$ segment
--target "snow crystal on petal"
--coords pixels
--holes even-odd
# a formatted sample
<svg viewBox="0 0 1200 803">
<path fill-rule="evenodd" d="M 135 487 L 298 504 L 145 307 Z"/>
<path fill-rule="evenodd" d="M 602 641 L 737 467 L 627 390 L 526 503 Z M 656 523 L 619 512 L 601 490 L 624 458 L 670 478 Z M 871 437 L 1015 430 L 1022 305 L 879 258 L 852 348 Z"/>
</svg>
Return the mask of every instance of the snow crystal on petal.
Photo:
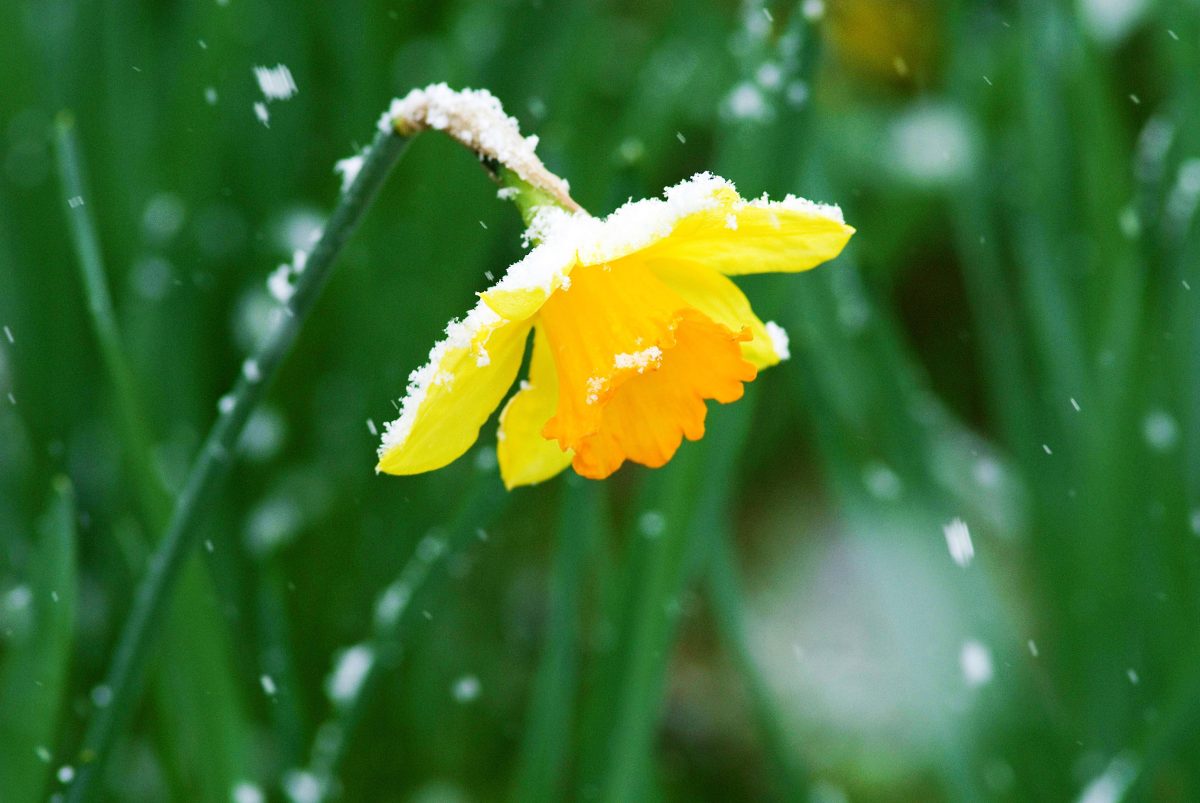
<svg viewBox="0 0 1200 803">
<path fill-rule="evenodd" d="M 774 321 L 767 321 L 765 325 L 766 332 L 771 341 L 773 350 L 781 361 L 790 359 L 790 339 L 786 331 Z"/>
<path fill-rule="evenodd" d="M 491 290 L 502 292 L 540 289 L 547 294 L 568 285 L 566 278 L 576 264 L 599 265 L 614 261 L 647 247 L 671 234 L 678 222 L 693 214 L 717 207 L 722 203 L 721 192 L 736 192 L 732 183 L 708 173 L 701 173 L 664 191 L 664 197 L 629 201 L 604 218 L 595 218 L 581 212 L 572 214 L 553 207 L 543 207 L 538 210 L 524 238 L 526 243 L 539 243 L 526 257 L 512 266 Z"/>
<path fill-rule="evenodd" d="M 537 136 L 522 137 L 517 120 L 506 114 L 500 101 L 488 91 L 471 89 L 453 90 L 443 82 L 410 91 L 404 98 L 394 100 L 379 122 L 379 128 L 385 132 L 394 132 L 407 136 L 428 128 L 442 131 L 478 153 L 495 160 L 511 169 L 524 180 L 553 194 L 566 206 L 574 207 L 567 183 L 547 170 L 535 153 Z"/>
<path fill-rule="evenodd" d="M 402 445 L 410 433 L 423 403 L 431 387 L 452 384 L 454 375 L 441 367 L 443 362 L 453 352 L 475 347 L 477 365 L 486 365 L 488 360 L 484 349 L 488 335 L 504 320 L 481 301 L 461 320 L 454 320 L 446 327 L 446 337 L 434 345 L 430 352 L 428 362 L 411 373 L 406 393 L 400 404 L 400 414 L 398 418 L 386 424 L 378 453 L 381 458 L 387 452 Z"/>
<path fill-rule="evenodd" d="M 631 353 L 617 353 L 614 358 L 614 365 L 616 369 L 636 369 L 637 373 L 642 374 L 649 368 L 657 368 L 662 362 L 663 352 L 657 345 L 640 351 Z"/>
<path fill-rule="evenodd" d="M 839 223 L 844 223 L 844 214 L 838 205 L 819 203 L 789 194 L 781 201 L 770 201 L 764 197 L 747 203 L 752 207 L 781 209 L 800 212 L 806 214 L 824 217 Z"/>
</svg>

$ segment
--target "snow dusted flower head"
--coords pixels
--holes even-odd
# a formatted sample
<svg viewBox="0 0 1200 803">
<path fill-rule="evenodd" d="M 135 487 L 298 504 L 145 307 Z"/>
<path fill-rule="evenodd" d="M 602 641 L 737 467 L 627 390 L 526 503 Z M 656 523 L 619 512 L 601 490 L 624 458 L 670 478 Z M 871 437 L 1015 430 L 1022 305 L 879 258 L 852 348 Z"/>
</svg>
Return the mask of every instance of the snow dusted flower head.
<svg viewBox="0 0 1200 803">
<path fill-rule="evenodd" d="M 546 204 L 534 214 L 528 237 L 538 244 L 481 297 L 463 319 L 450 323 L 446 338 L 433 346 L 428 363 L 412 373 L 399 418 L 387 426 L 379 452 L 378 471 L 405 476 L 441 468 L 466 452 L 516 379 L 532 332 L 533 345 L 528 377 L 500 412 L 498 455 L 502 478 L 508 488 L 544 481 L 570 466 L 582 476 L 599 479 L 612 475 L 626 460 L 657 468 L 670 460 L 683 440 L 703 437 L 707 401 L 735 402 L 758 371 L 787 358 L 787 339 L 781 327 L 760 321 L 730 275 L 807 270 L 838 255 L 854 231 L 844 223 L 839 209 L 788 196 L 784 201 L 743 200 L 729 181 L 703 173 L 666 190 L 662 199 L 632 200 L 604 219 Z"/>
</svg>

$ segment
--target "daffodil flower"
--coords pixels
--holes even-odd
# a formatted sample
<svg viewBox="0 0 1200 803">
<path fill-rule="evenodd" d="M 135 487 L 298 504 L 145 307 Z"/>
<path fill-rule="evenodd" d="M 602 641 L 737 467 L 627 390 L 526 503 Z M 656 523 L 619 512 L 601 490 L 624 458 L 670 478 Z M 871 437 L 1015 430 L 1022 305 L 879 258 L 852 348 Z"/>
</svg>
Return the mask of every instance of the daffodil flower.
<svg viewBox="0 0 1200 803">
<path fill-rule="evenodd" d="M 612 475 L 626 460 L 657 468 L 670 460 L 683 440 L 703 437 L 707 401 L 734 402 L 760 370 L 788 358 L 787 338 L 781 327 L 760 321 L 730 275 L 807 270 L 838 255 L 854 231 L 844 223 L 840 209 L 792 197 L 781 201 L 743 200 L 727 180 L 702 173 L 665 191 L 664 198 L 631 201 L 604 219 L 543 206 L 530 231 L 539 244 L 490 288 L 464 318 L 449 325 L 446 338 L 433 347 L 427 364 L 412 373 L 399 418 L 387 426 L 379 452 L 378 471 L 405 476 L 441 468 L 466 452 L 516 379 L 531 331 L 533 344 L 528 376 L 500 413 L 497 451 L 502 478 L 508 488 L 545 481 L 570 465 L 582 476 L 598 479 Z"/>
</svg>

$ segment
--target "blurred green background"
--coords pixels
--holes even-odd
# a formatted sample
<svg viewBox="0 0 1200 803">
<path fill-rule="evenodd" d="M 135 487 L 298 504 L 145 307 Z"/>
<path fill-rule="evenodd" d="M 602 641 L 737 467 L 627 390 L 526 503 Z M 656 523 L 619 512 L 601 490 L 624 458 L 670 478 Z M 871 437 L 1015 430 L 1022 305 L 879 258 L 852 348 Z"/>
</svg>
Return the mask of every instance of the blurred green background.
<svg viewBox="0 0 1200 803">
<path fill-rule="evenodd" d="M 390 97 L 433 81 L 491 89 L 540 141 L 541 156 L 597 215 L 708 168 L 736 182 L 744 196 L 792 193 L 841 204 L 858 233 L 836 262 L 800 276 L 750 277 L 741 283 L 762 316 L 792 333 L 792 361 L 764 373 L 740 404 L 710 410 L 709 434 L 657 473 L 629 467 L 604 484 L 561 479 L 506 495 L 498 485 L 490 425 L 473 452 L 441 472 L 407 479 L 374 475 L 375 435 L 445 323 L 521 254 L 518 219 L 468 153 L 435 133 L 417 138 L 353 239 L 266 403 L 254 416 L 157 641 L 141 704 L 104 777 L 107 796 L 124 801 L 819 800 L 1200 800 L 1200 140 L 1200 5 L 1195 0 L 726 2 L 493 0 L 98 2 L 9 0 L 0 5 L 0 604 L 0 800 L 39 801 L 71 786 L 87 717 L 112 702 L 104 670 L 161 526 L 145 508 L 147 482 L 177 490 L 243 359 L 263 337 L 274 307 L 265 277 L 310 240 L 338 199 L 333 163 L 368 143 Z M 93 215 L 154 466 L 140 473 L 93 330 L 66 219 L 80 200 Z M 90 188 L 71 203 L 57 178 L 51 124 L 61 108 L 74 112 Z M 268 106 L 269 128 L 255 117 L 255 65 L 288 65 L 300 92 Z M 973 561 L 944 534 L 956 518 L 971 532 Z"/>
</svg>

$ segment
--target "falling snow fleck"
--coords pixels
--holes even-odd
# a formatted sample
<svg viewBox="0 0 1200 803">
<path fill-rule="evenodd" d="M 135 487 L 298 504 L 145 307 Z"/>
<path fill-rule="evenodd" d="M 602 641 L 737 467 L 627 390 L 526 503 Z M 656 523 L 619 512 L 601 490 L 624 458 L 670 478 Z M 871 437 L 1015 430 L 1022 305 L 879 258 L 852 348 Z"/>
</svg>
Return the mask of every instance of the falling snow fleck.
<svg viewBox="0 0 1200 803">
<path fill-rule="evenodd" d="M 743 82 L 735 86 L 726 100 L 725 109 L 732 118 L 739 120 L 763 120 L 769 117 L 771 110 L 758 87 L 749 82 Z"/>
<path fill-rule="evenodd" d="M 327 694 L 334 703 L 346 704 L 356 697 L 374 662 L 374 652 L 368 645 L 359 644 L 350 647 L 341 653 L 337 661 L 333 672 L 327 681 L 326 688 Z"/>
<path fill-rule="evenodd" d="M 214 87 L 210 86 L 205 88 L 204 93 L 205 101 L 210 105 L 216 105 L 219 98 L 217 90 Z"/>
<path fill-rule="evenodd" d="M 806 20 L 810 22 L 816 22 L 822 19 L 825 13 L 825 5 L 824 0 L 805 0 L 802 7 L 802 12 Z"/>
<path fill-rule="evenodd" d="M 40 746 L 35 749 L 36 756 L 44 763 L 49 763 L 53 757 L 50 752 L 45 746 Z"/>
<path fill-rule="evenodd" d="M 5 325 L 3 328 L 5 336 L 10 344 L 15 343 L 13 335 L 9 326 Z"/>
<path fill-rule="evenodd" d="M 256 118 L 265 126 L 269 128 L 269 113 L 266 104 L 260 101 L 253 104 L 253 108 Z"/>
<path fill-rule="evenodd" d="M 206 539 L 204 543 L 205 550 L 210 554 L 215 551 L 215 547 L 214 542 L 210 539 Z"/>
<path fill-rule="evenodd" d="M 965 681 L 968 687 L 975 688 L 982 686 L 990 682 L 993 676 L 993 665 L 990 651 L 986 646 L 975 640 L 969 640 L 961 646 L 959 659 L 960 667 Z"/>
<path fill-rule="evenodd" d="M 758 83 L 765 88 L 770 89 L 776 89 L 780 84 L 783 74 L 779 65 L 773 62 L 765 62 L 755 71 L 755 78 Z"/>
<path fill-rule="evenodd" d="M 1127 677 L 1132 685 L 1137 685 L 1140 681 L 1139 675 L 1135 669 L 1131 668 L 1126 671 Z"/>
<path fill-rule="evenodd" d="M 273 679 L 267 673 L 260 676 L 260 682 L 264 693 L 270 696 L 274 696 L 277 692 L 277 687 Z"/>
<path fill-rule="evenodd" d="M 679 142 L 686 144 L 687 141 L 682 132 L 678 131 L 676 133 L 676 137 Z"/>
<path fill-rule="evenodd" d="M 254 73 L 260 89 L 265 97 L 269 100 L 285 100 L 294 96 L 298 90 L 292 74 L 286 65 L 279 64 L 274 67 L 254 66 Z"/>
<path fill-rule="evenodd" d="M 1174 447 L 1177 442 L 1179 434 L 1178 424 L 1170 414 L 1162 410 L 1153 410 L 1147 414 L 1143 422 L 1143 434 L 1148 445 L 1157 451 L 1167 451 Z"/>
<path fill-rule="evenodd" d="M 1137 238 L 1141 232 L 1141 221 L 1137 211 L 1131 204 L 1123 208 L 1119 215 L 1118 222 L 1122 232 L 1127 238 L 1132 240 Z"/>
<path fill-rule="evenodd" d="M 70 765 L 64 765 L 58 769 L 56 776 L 59 782 L 63 784 L 68 784 L 75 778 L 75 769 Z"/>
<path fill-rule="evenodd" d="M 786 98 L 789 103 L 794 106 L 802 106 L 807 100 L 809 96 L 809 89 L 807 83 L 798 80 L 790 83 L 787 88 L 786 93 Z"/>
<path fill-rule="evenodd" d="M 283 781 L 285 792 L 294 803 L 318 803 L 322 796 L 322 786 L 320 781 L 313 773 L 300 770 L 290 770 L 285 775 Z"/>
<path fill-rule="evenodd" d="M 965 568 L 972 562 L 974 555 L 974 548 L 968 527 L 962 519 L 956 517 L 942 528 L 951 557 L 958 566 Z"/>
<path fill-rule="evenodd" d="M 1079 404 L 1076 399 L 1072 397 L 1069 401 L 1072 406 L 1076 412 L 1082 411 Z"/>
<path fill-rule="evenodd" d="M 1030 639 L 1027 643 L 1028 648 L 1031 655 L 1035 658 L 1039 656 L 1039 650 L 1034 640 Z"/>
<path fill-rule="evenodd" d="M 259 365 L 257 361 L 253 359 L 248 359 L 243 362 L 242 372 L 247 381 L 255 383 L 261 380 L 261 373 Z"/>
<path fill-rule="evenodd" d="M 84 199 L 80 196 L 74 196 L 67 200 L 70 208 L 78 208 L 84 204 Z"/>
<path fill-rule="evenodd" d="M 887 466 L 876 461 L 864 468 L 863 475 L 864 483 L 871 494 L 880 499 L 889 500 L 899 499 L 903 492 L 903 484 L 899 476 Z"/>
<path fill-rule="evenodd" d="M 225 394 L 218 399 L 218 411 L 222 414 L 229 414 L 234 408 L 236 403 L 234 397 L 230 394 Z"/>
<path fill-rule="evenodd" d="M 1123 754 L 1112 759 L 1105 771 L 1086 786 L 1078 799 L 1078 803 L 1116 803 L 1124 797 L 1126 791 L 1137 775 L 1138 767 L 1131 755 Z"/>
<path fill-rule="evenodd" d="M 455 681 L 452 688 L 452 693 L 455 700 L 460 703 L 466 703 L 471 702 L 478 698 L 481 690 L 480 682 L 476 676 L 472 675 L 464 675 Z"/>
<path fill-rule="evenodd" d="M 93 688 L 90 693 L 90 697 L 93 704 L 96 708 L 105 708 L 112 702 L 113 696 L 113 692 L 110 686 L 102 684 Z"/>
<path fill-rule="evenodd" d="M 373 419 L 368 418 L 366 423 L 368 431 L 370 432 L 372 436 L 378 436 L 378 431 L 377 426 Z"/>
<path fill-rule="evenodd" d="M 983 487 L 994 487 L 1001 478 L 1001 471 L 999 463 L 994 459 L 990 457 L 981 457 L 975 464 L 973 470 L 973 475 L 976 482 Z"/>
<path fill-rule="evenodd" d="M 425 563 L 431 563 L 440 557 L 445 548 L 445 543 L 441 538 L 431 535 L 423 538 L 418 544 L 415 551 L 417 559 Z"/>
<path fill-rule="evenodd" d="M 241 781 L 235 785 L 231 793 L 231 798 L 233 803 L 264 803 L 265 798 L 263 793 L 257 785 L 247 781 Z"/>
<path fill-rule="evenodd" d="M 638 528 L 646 537 L 655 538 L 663 534 L 666 529 L 666 517 L 659 511 L 650 510 L 643 513 L 638 520 Z"/>
<path fill-rule="evenodd" d="M 1052 455 L 1053 453 L 1049 445 L 1044 443 L 1042 447 L 1044 451 L 1047 455 Z"/>
</svg>

